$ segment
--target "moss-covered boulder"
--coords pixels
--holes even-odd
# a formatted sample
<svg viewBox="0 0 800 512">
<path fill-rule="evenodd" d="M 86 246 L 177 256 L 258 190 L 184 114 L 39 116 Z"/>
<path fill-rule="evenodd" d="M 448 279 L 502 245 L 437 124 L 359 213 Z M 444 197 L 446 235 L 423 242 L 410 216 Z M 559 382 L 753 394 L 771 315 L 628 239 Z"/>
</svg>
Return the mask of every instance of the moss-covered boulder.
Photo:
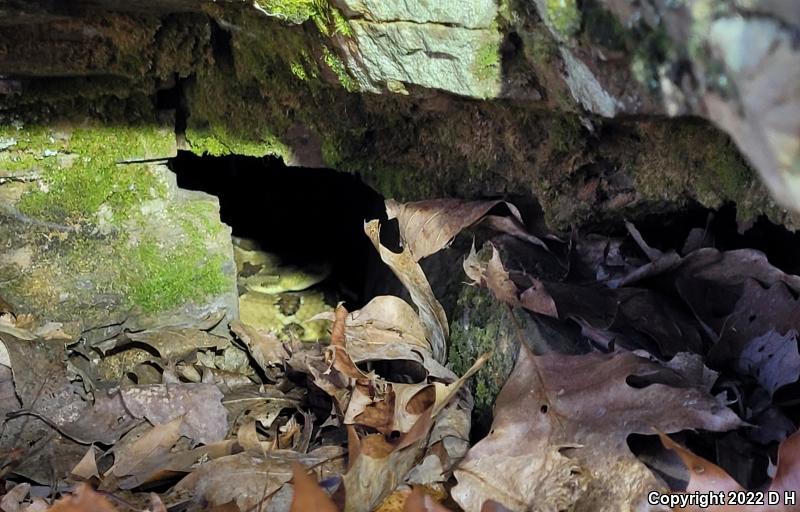
<svg viewBox="0 0 800 512">
<path fill-rule="evenodd" d="M 155 325 L 197 323 L 208 314 L 221 310 L 229 316 L 236 316 L 237 300 L 229 228 L 220 222 L 217 199 L 202 193 L 179 190 L 174 175 L 160 160 L 175 155 L 175 137 L 171 129 L 148 126 L 114 127 L 72 123 L 42 127 L 17 123 L 0 127 L 0 294 L 21 313 L 29 313 L 44 321 L 74 322 L 90 337 L 102 337 L 109 327 L 140 329 Z"/>
</svg>

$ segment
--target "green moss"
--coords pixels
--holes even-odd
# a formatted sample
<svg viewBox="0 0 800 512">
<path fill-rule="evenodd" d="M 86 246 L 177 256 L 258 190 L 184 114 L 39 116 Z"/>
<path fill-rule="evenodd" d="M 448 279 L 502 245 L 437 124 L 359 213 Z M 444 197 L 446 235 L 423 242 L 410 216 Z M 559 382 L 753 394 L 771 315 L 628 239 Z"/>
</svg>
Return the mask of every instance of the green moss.
<svg viewBox="0 0 800 512">
<path fill-rule="evenodd" d="M 308 79 L 308 75 L 306 73 L 305 69 L 301 63 L 297 62 L 290 63 L 290 68 L 293 75 L 299 79 L 304 81 Z"/>
<path fill-rule="evenodd" d="M 536 64 L 543 67 L 555 61 L 558 55 L 558 46 L 552 35 L 545 30 L 534 30 L 529 32 L 525 32 L 521 34 L 524 44 L 523 49 L 526 55 L 527 59 Z"/>
<path fill-rule="evenodd" d="M 334 32 L 348 37 L 352 34 L 349 25 L 338 9 L 330 4 L 327 0 L 257 0 L 257 5 L 268 14 L 294 24 L 300 24 L 306 21 L 311 20 L 322 34 L 327 36 Z"/>
<path fill-rule="evenodd" d="M 201 303 L 204 299 L 218 295 L 231 287 L 233 283 L 225 272 L 226 256 L 220 249 L 220 237 L 227 237 L 227 231 L 219 221 L 215 204 L 205 200 L 173 202 L 155 218 L 136 210 L 126 219 L 117 222 L 114 230 L 104 235 L 98 234 L 92 225 L 66 232 L 50 231 L 38 225 L 16 224 L 24 231 L 16 237 L 35 252 L 32 256 L 32 266 L 18 271 L 8 284 L 9 294 L 22 304 L 33 304 L 56 315 L 60 319 L 93 322 L 108 314 L 122 314 L 131 309 L 144 314 L 157 313 L 188 303 Z M 46 235 L 50 241 L 44 247 L 40 241 Z"/>
<path fill-rule="evenodd" d="M 207 237 L 198 230 L 193 233 L 187 232 L 176 241 L 166 244 L 150 237 L 134 243 L 128 240 L 126 233 L 118 233 L 109 237 L 93 238 L 83 234 L 74 236 L 63 247 L 60 257 L 49 253 L 41 263 L 43 270 L 18 283 L 25 287 L 36 287 L 41 275 L 54 277 L 53 271 L 85 278 L 89 275 L 94 286 L 91 294 L 113 294 L 120 297 L 120 307 L 133 308 L 145 314 L 168 310 L 187 302 L 199 302 L 208 297 L 222 293 L 230 284 L 222 269 L 226 259 L 220 254 L 209 254 L 205 244 Z M 189 218 L 189 213 L 182 213 L 182 218 Z M 35 288 L 24 293 L 36 292 Z"/>
<path fill-rule="evenodd" d="M 325 2 L 317 0 L 259 0 L 255 3 L 265 11 L 272 16 L 278 17 L 292 23 L 299 24 L 316 16 L 319 16 Z"/>
<path fill-rule="evenodd" d="M 547 16 L 554 30 L 562 37 L 568 38 L 577 33 L 580 28 L 581 22 L 581 13 L 577 5 L 576 0 L 546 0 L 547 10 Z"/>
<path fill-rule="evenodd" d="M 749 190 L 754 181 L 755 177 L 735 147 L 728 143 L 709 154 L 704 166 L 704 172 L 696 177 L 696 192 L 699 198 L 706 204 L 720 204 L 726 200 L 742 198 Z"/>
<path fill-rule="evenodd" d="M 348 74 L 346 67 L 339 57 L 326 47 L 323 47 L 323 57 L 324 61 L 333 73 L 335 74 L 343 88 L 349 92 L 357 92 L 359 89 L 357 82 Z"/>
<path fill-rule="evenodd" d="M 337 168 L 344 158 L 339 147 L 331 139 L 324 139 L 321 145 L 321 151 L 323 160 L 326 165 L 333 168 Z"/>
<path fill-rule="evenodd" d="M 195 200 L 181 203 L 180 208 L 172 208 L 173 216 L 177 216 L 178 220 L 184 231 L 194 239 L 190 241 L 195 244 L 205 237 L 212 237 L 220 236 L 224 230 L 223 224 L 219 220 L 219 211 L 215 204 L 209 201 L 203 201 Z"/>
<path fill-rule="evenodd" d="M 334 32 L 343 36 L 348 37 L 352 37 L 353 33 L 352 29 L 348 21 L 341 13 L 338 9 L 331 9 L 331 17 L 333 21 L 334 28 Z"/>
<path fill-rule="evenodd" d="M 498 38 L 487 41 L 478 48 L 472 67 L 473 75 L 480 80 L 489 80 L 498 77 L 500 72 L 500 57 L 499 46 L 500 42 Z"/>
<path fill-rule="evenodd" d="M 254 140 L 253 134 L 249 134 L 246 138 L 232 135 L 223 125 L 215 125 L 207 129 L 203 130 L 191 128 L 186 130 L 186 138 L 190 145 L 193 152 L 199 154 L 205 154 L 213 156 L 231 155 L 254 156 L 259 157 L 267 155 L 274 155 L 286 158 L 291 155 L 291 149 L 270 133 L 264 133 L 259 140 Z"/>
<path fill-rule="evenodd" d="M 513 367 L 516 356 L 516 350 L 509 347 L 518 347 L 518 338 L 511 328 L 515 324 L 510 320 L 508 307 L 495 300 L 487 290 L 464 285 L 459 295 L 453 322 L 451 324 L 451 344 L 448 360 L 453 370 L 458 374 L 463 374 L 479 356 L 487 352 L 492 352 L 492 356 L 470 382 L 473 387 L 475 403 L 473 411 L 473 418 L 477 427 L 485 429 L 491 424 L 493 403 Z"/>
<path fill-rule="evenodd" d="M 14 217 L 3 219 L 7 235 L 32 252 L 29 264 L 16 270 L 8 285 L 11 295 L 22 304 L 36 305 L 37 311 L 49 311 L 65 320 L 82 320 L 91 325 L 103 325 L 132 308 L 144 313 L 155 313 L 219 294 L 232 285 L 223 265 L 227 262 L 223 247 L 227 234 L 214 203 L 206 200 L 181 200 L 172 195 L 166 169 L 134 160 L 172 156 L 176 152 L 173 130 L 151 125 L 125 126 L 51 123 L 52 127 L 9 125 L 0 127 L 0 175 L 16 169 L 35 169 L 40 177 L 38 181 L 19 185 L 25 190 L 13 207 L 34 222 L 23 223 Z"/>
<path fill-rule="evenodd" d="M 553 116 L 550 121 L 547 132 L 548 142 L 556 153 L 563 154 L 568 154 L 573 151 L 583 143 L 582 126 L 577 115 L 566 115 Z"/>
<path fill-rule="evenodd" d="M 0 127 L 0 147 L 4 148 L 0 152 L 0 173 L 31 170 L 40 170 L 53 167 L 56 161 L 55 157 L 63 146 L 54 139 L 51 131 L 40 127 L 35 127 L 31 129 L 25 129 L 20 125 L 6 125 Z"/>
<path fill-rule="evenodd" d="M 95 161 L 105 162 L 175 156 L 175 139 L 171 129 L 149 125 L 117 126 L 71 126 L 62 128 L 54 127 L 17 125 L 0 126 L 0 140 L 13 140 L 14 144 L 1 153 L 10 157 L 28 155 L 35 157 L 42 157 L 47 154 L 54 156 L 54 153 L 82 155 Z M 56 159 L 51 159 L 49 163 L 56 164 Z"/>
<path fill-rule="evenodd" d="M 230 283 L 223 270 L 225 259 L 223 254 L 210 254 L 205 244 L 225 235 L 215 203 L 204 200 L 190 200 L 171 204 L 165 212 L 166 218 L 180 227 L 183 234 L 172 246 L 151 238 L 136 243 L 132 249 L 130 271 L 124 275 L 128 300 L 132 306 L 136 306 L 146 313 L 166 310 L 188 301 L 197 301 L 223 292 Z"/>
<path fill-rule="evenodd" d="M 222 270 L 224 259 L 222 255 L 208 255 L 200 239 L 190 240 L 186 243 L 166 250 L 161 244 L 152 240 L 141 242 L 131 251 L 131 260 L 135 265 L 125 277 L 127 283 L 128 299 L 133 306 L 138 306 L 145 314 L 169 309 L 189 300 L 198 300 L 223 292 L 228 284 Z"/>
<path fill-rule="evenodd" d="M 18 203 L 19 210 L 28 216 L 53 222 L 66 223 L 83 223 L 92 221 L 103 205 L 109 207 L 114 218 L 124 218 L 132 207 L 146 200 L 163 196 L 166 190 L 145 165 L 121 165 L 105 162 L 93 163 L 90 158 L 80 157 L 72 166 L 59 168 L 49 171 L 43 179 L 42 186 L 25 194 Z"/>
<path fill-rule="evenodd" d="M 175 155 L 175 137 L 172 130 L 154 126 L 99 126 L 73 129 L 66 141 L 65 151 L 88 156 L 96 160 L 109 161 L 171 157 Z"/>
<path fill-rule="evenodd" d="M 41 170 L 41 180 L 38 187 L 30 190 L 22 196 L 18 204 L 19 211 L 31 217 L 53 222 L 78 224 L 92 221 L 102 206 L 108 207 L 115 218 L 126 216 L 131 208 L 145 200 L 163 197 L 166 192 L 165 185 L 156 179 L 148 167 L 142 164 L 117 164 L 121 160 L 132 158 L 142 159 L 155 156 L 169 156 L 174 154 L 174 137 L 152 127 L 99 127 L 73 128 L 62 131 L 42 128 L 4 127 L 2 138 L 15 138 L 16 144 L 7 153 L 12 166 L 29 166 Z"/>
</svg>

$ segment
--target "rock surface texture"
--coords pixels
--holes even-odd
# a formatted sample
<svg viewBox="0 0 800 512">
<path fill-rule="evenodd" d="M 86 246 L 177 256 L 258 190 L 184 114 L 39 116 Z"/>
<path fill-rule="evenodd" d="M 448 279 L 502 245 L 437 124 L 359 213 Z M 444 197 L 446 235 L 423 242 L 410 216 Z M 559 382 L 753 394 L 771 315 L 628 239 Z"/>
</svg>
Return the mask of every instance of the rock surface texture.
<svg viewBox="0 0 800 512">
<path fill-rule="evenodd" d="M 4 130 L 1 138 L 0 165 L 0 280 L 4 297 L 14 304 L 19 313 L 34 313 L 37 317 L 65 324 L 67 331 L 85 333 L 89 343 L 124 329 L 139 330 L 159 325 L 193 325 L 206 316 L 222 314 L 232 318 L 237 314 L 235 275 L 229 229 L 220 223 L 217 199 L 206 194 L 178 189 L 173 173 L 159 159 L 175 155 L 174 136 L 169 129 L 109 128 L 88 125 L 50 128 L 18 124 Z"/>
<path fill-rule="evenodd" d="M 172 247 L 158 246 L 158 258 L 177 257 L 198 244 L 188 224 L 209 223 L 200 235 L 209 258 L 195 262 L 212 276 L 213 290 L 181 288 L 157 304 L 138 304 L 140 311 L 155 313 L 196 302 L 201 309 L 235 300 L 231 262 L 213 201 L 177 191 L 162 166 L 135 164 L 154 185 L 146 191 L 104 194 L 76 221 L 69 197 L 46 187 L 73 178 L 56 134 L 33 136 L 30 127 L 121 127 L 134 138 L 165 126 L 179 148 L 202 154 L 277 155 L 289 164 L 357 172 L 382 194 L 404 200 L 438 196 L 477 197 L 512 195 L 536 196 L 552 228 L 680 210 L 695 204 L 714 208 L 734 202 L 742 229 L 760 215 L 795 229 L 800 208 L 800 20 L 793 0 L 684 1 L 574 0 L 497 1 L 301 0 L 209 1 L 192 0 L 89 0 L 65 3 L 0 1 L 0 120 L 3 126 L 0 193 L 4 198 L 2 281 L 10 284 L 12 298 L 43 308 L 71 301 L 104 317 L 95 324 L 120 322 L 136 305 L 137 268 L 147 259 L 147 243 L 122 212 L 136 211 L 135 222 L 155 222 Z M 67 288 L 108 291 L 111 305 L 90 305 L 73 295 L 36 297 L 30 280 L 50 279 L 54 268 L 76 270 L 57 259 L 76 250 L 77 232 L 85 251 L 100 237 L 113 237 L 109 257 L 122 258 L 132 275 L 84 280 Z M 94 147 L 80 163 L 81 171 L 108 180 L 112 189 L 130 185 L 126 164 L 94 157 Z M 125 156 L 123 137 L 110 133 L 102 149 Z M 48 271 L 20 270 L 28 260 Z M 122 198 L 130 198 L 129 211 L 114 205 Z"/>
</svg>

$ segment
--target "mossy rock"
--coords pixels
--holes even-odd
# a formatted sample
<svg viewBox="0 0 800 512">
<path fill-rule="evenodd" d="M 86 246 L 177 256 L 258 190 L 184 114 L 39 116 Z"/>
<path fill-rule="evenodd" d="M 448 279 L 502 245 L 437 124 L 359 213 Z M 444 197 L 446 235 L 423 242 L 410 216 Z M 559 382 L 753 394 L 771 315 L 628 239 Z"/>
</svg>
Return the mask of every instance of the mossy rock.
<svg viewBox="0 0 800 512">
<path fill-rule="evenodd" d="M 136 329 L 164 323 L 195 324 L 212 311 L 225 310 L 229 316 L 236 316 L 237 298 L 229 228 L 220 222 L 218 201 L 208 194 L 178 190 L 174 175 L 165 165 L 141 160 L 175 156 L 174 132 L 154 126 L 120 128 L 70 125 L 54 128 L 15 126 L 0 127 L 4 150 L 0 152 L 0 175 L 15 178 L 0 185 L 0 237 L 0 282 L 4 283 L 2 295 L 22 313 L 30 313 L 44 321 L 79 322 L 85 332 L 114 324 Z"/>
</svg>

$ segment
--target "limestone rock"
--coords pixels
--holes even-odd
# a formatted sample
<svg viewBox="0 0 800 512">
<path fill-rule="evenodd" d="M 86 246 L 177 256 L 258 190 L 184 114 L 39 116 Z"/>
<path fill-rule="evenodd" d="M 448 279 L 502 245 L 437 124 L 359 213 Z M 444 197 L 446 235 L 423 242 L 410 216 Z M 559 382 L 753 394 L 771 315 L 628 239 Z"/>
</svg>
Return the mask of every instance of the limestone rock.
<svg viewBox="0 0 800 512">
<path fill-rule="evenodd" d="M 178 189 L 174 174 L 162 163 L 151 160 L 175 155 L 174 136 L 169 129 L 106 127 L 70 125 L 58 129 L 18 125 L 5 128 L 2 135 L 6 147 L 0 154 L 0 277 L 2 295 L 21 312 L 30 313 L 43 321 L 80 322 L 90 341 L 123 328 L 134 330 L 169 324 L 197 325 L 207 315 L 221 310 L 232 318 L 238 310 L 229 228 L 220 223 L 216 197 Z"/>
<path fill-rule="evenodd" d="M 500 58 L 499 51 L 502 35 L 491 23 L 492 16 L 482 15 L 473 20 L 465 19 L 467 23 L 488 23 L 481 26 L 450 25 L 454 22 L 446 16 L 441 20 L 428 20 L 433 12 L 425 12 L 421 20 L 413 17 L 390 21 L 370 21 L 355 19 L 350 21 L 354 45 L 346 47 L 348 67 L 363 90 L 375 92 L 401 92 L 405 90 L 404 84 L 415 85 L 470 97 L 489 98 L 498 96 L 500 89 Z M 414 13 L 398 13 L 410 16 Z"/>
</svg>

